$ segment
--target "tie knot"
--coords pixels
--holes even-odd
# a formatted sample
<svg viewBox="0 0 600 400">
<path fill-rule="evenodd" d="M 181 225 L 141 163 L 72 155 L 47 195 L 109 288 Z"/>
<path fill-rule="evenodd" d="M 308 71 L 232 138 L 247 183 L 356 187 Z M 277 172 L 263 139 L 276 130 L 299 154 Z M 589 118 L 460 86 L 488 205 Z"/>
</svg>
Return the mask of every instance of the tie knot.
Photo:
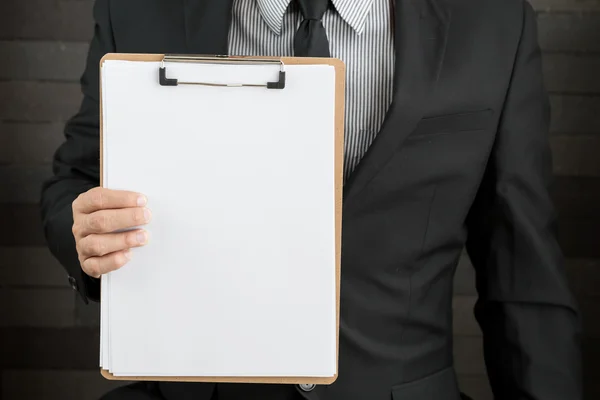
<svg viewBox="0 0 600 400">
<path fill-rule="evenodd" d="M 330 0 L 297 0 L 298 5 L 301 13 L 304 19 L 311 20 L 321 20 L 327 9 L 329 4 Z"/>
</svg>

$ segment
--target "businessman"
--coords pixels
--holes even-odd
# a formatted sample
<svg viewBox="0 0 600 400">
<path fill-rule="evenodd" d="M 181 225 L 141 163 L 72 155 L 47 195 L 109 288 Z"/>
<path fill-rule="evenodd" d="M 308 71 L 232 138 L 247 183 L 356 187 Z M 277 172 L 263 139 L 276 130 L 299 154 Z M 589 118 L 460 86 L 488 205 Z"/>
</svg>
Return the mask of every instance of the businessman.
<svg viewBox="0 0 600 400">
<path fill-rule="evenodd" d="M 143 228 L 119 234 L 124 228 L 143 226 L 153 218 L 143 194 L 99 188 L 99 61 L 105 53 L 116 52 L 338 57 L 347 64 L 340 347 L 338 380 L 332 385 L 274 385 L 139 383 L 108 393 L 104 399 L 227 400 L 460 400 L 452 353 L 452 282 L 458 259 L 465 246 L 475 269 L 479 299 L 474 311 L 482 330 L 487 369 L 496 400 L 580 400 L 579 318 L 563 272 L 563 259 L 555 236 L 555 214 L 548 192 L 552 172 L 548 140 L 549 106 L 543 83 L 534 11 L 524 0 L 183 0 L 96 0 L 95 31 L 81 83 L 84 96 L 80 110 L 66 125 L 66 140 L 54 156 L 54 176 L 44 185 L 42 199 L 43 221 L 50 249 L 65 267 L 71 283 L 85 301 L 98 301 L 100 275 L 127 266 L 130 248 L 144 245 L 148 239 Z M 191 199 L 201 208 L 202 199 Z M 303 123 L 301 109 L 296 122 Z"/>
</svg>

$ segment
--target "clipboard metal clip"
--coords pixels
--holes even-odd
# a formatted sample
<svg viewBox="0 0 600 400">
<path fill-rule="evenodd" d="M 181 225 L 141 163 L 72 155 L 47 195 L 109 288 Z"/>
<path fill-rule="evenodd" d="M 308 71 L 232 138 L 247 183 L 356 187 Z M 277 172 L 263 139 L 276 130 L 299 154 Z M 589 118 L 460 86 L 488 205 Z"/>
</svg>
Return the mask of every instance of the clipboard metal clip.
<svg viewBox="0 0 600 400">
<path fill-rule="evenodd" d="M 269 89 L 284 89 L 286 77 L 285 66 L 283 61 L 275 59 L 263 59 L 242 57 L 220 56 L 211 56 L 173 55 L 164 55 L 159 71 L 159 82 L 161 86 L 195 85 L 225 87 L 263 87 Z M 199 63 L 222 64 L 244 64 L 248 65 L 259 64 L 280 64 L 280 70 L 278 76 L 278 81 L 268 82 L 263 84 L 251 83 L 222 83 L 200 82 L 191 82 L 181 81 L 175 78 L 167 78 L 165 62 L 182 62 Z"/>
</svg>

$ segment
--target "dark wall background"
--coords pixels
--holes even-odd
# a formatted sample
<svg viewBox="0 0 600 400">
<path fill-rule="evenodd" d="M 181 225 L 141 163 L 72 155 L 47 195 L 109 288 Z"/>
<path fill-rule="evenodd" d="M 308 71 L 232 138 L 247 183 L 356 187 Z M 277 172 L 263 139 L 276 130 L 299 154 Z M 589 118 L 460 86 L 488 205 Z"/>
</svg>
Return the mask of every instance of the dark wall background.
<svg viewBox="0 0 600 400">
<path fill-rule="evenodd" d="M 88 40 L 92 35 L 91 0 L 0 0 L 0 400 L 57 399 L 93 400 L 114 384 L 103 380 L 98 373 L 98 311 L 96 306 L 87 307 L 76 298 L 67 284 L 65 273 L 45 248 L 39 218 L 38 203 L 40 184 L 49 175 L 52 153 L 61 142 L 63 122 L 77 110 L 81 96 L 77 81 L 83 68 Z M 532 0 L 539 16 L 540 41 L 544 52 L 545 75 L 553 106 L 552 137 L 556 183 L 553 195 L 560 212 L 560 240 L 568 258 L 568 272 L 583 313 L 585 330 L 584 353 L 587 399 L 600 399 L 600 0 Z M 480 332 L 471 314 L 475 298 L 472 273 L 468 260 L 463 259 L 456 278 L 454 305 L 456 366 L 463 388 L 478 400 L 491 400 L 482 357 Z"/>
</svg>

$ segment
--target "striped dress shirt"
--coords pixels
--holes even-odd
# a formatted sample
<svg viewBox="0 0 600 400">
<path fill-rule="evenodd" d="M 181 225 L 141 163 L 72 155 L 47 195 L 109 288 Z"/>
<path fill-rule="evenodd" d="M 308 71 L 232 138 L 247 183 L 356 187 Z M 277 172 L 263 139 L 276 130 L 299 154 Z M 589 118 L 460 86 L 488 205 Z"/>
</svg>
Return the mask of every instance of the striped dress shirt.
<svg viewBox="0 0 600 400">
<path fill-rule="evenodd" d="M 344 178 L 348 177 L 365 153 L 380 129 L 392 99 L 393 79 L 395 56 L 394 52 L 392 6 L 390 0 L 332 0 L 331 5 L 322 20 L 329 40 L 331 56 L 343 60 L 346 65 L 346 101 Z M 232 21 L 229 32 L 229 55 L 265 56 L 293 56 L 293 42 L 295 33 L 302 19 L 295 2 L 291 0 L 233 0 Z"/>
</svg>

